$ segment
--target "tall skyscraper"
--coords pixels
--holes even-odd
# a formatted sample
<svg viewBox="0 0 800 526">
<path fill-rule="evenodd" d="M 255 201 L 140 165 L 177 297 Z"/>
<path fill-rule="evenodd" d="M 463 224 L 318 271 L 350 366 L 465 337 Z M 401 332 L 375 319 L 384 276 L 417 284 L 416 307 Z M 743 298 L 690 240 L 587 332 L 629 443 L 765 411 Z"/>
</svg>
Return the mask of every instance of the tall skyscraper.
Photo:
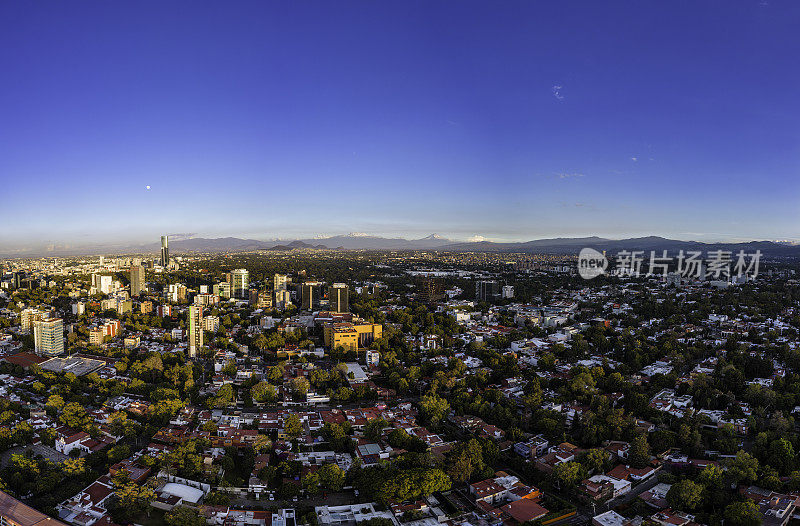
<svg viewBox="0 0 800 526">
<path fill-rule="evenodd" d="M 287 290 L 279 290 L 274 293 L 274 307 L 279 310 L 284 310 L 291 305 L 291 292 Z"/>
<path fill-rule="evenodd" d="M 161 236 L 161 266 L 166 267 L 169 263 L 169 254 L 168 241 L 168 237 L 168 235 Z"/>
<path fill-rule="evenodd" d="M 164 289 L 164 296 L 165 300 L 175 303 L 185 303 L 187 300 L 187 296 L 188 288 L 183 284 L 171 284 Z"/>
<path fill-rule="evenodd" d="M 97 293 L 110 294 L 112 290 L 113 281 L 113 277 L 111 275 L 103 274 L 92 274 L 92 285 L 96 290 Z"/>
<path fill-rule="evenodd" d="M 428 304 L 432 304 L 444 300 L 445 297 L 444 288 L 441 281 L 432 279 L 423 279 L 416 284 L 418 297 L 421 302 Z"/>
<path fill-rule="evenodd" d="M 486 281 L 476 281 L 476 300 L 481 301 L 494 301 L 500 298 L 501 291 L 499 283 L 494 280 L 490 280 Z"/>
<path fill-rule="evenodd" d="M 282 290 L 287 290 L 287 276 L 280 274 L 274 274 L 273 292 L 276 293 Z"/>
<path fill-rule="evenodd" d="M 273 288 L 272 292 L 273 300 L 273 304 L 277 307 L 282 301 L 284 296 L 283 292 L 287 290 L 287 276 L 282 274 L 275 274 L 273 280 Z"/>
<path fill-rule="evenodd" d="M 213 294 L 217 295 L 224 299 L 229 299 L 231 296 L 231 290 L 230 283 L 226 281 L 213 285 L 212 290 Z"/>
<path fill-rule="evenodd" d="M 203 347 L 203 306 L 190 305 L 188 309 L 189 341 L 189 358 L 196 358 L 198 351 Z"/>
<path fill-rule="evenodd" d="M 64 353 L 64 337 L 63 322 L 61 318 L 55 318 L 51 319 L 34 321 L 34 334 L 35 352 L 42 356 L 46 356 L 53 357 Z"/>
<path fill-rule="evenodd" d="M 131 296 L 137 296 L 144 290 L 145 286 L 145 270 L 143 266 L 138 264 L 130 266 L 130 278 Z"/>
<path fill-rule="evenodd" d="M 236 298 L 245 299 L 249 299 L 248 283 L 249 279 L 249 272 L 245 269 L 237 269 L 231 272 L 231 294 Z"/>
<path fill-rule="evenodd" d="M 334 283 L 329 290 L 329 306 L 331 311 L 338 312 L 349 312 L 349 290 L 347 285 L 343 283 Z"/>
<path fill-rule="evenodd" d="M 302 300 L 301 307 L 305 310 L 312 310 L 319 306 L 321 293 L 320 291 L 322 283 L 315 281 L 302 283 Z"/>
<path fill-rule="evenodd" d="M 14 290 L 22 288 L 26 273 L 23 271 L 12 272 L 12 280 Z"/>
</svg>

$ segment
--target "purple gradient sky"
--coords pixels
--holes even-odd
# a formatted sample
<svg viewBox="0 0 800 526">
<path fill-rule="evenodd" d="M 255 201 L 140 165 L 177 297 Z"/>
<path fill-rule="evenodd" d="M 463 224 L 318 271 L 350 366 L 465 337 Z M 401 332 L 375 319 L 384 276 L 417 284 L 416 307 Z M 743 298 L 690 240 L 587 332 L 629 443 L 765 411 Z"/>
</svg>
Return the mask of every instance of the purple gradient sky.
<svg viewBox="0 0 800 526">
<path fill-rule="evenodd" d="M 498 240 L 589 235 L 623 237 L 653 234 L 703 240 L 800 238 L 800 67 L 800 3 L 794 1 L 526 2 L 353 1 L 331 2 L 107 2 L 3 2 L 0 6 L 0 173 L 4 222 L 0 243 L 82 243 L 90 241 L 153 241 L 162 232 L 190 232 L 207 237 L 230 235 L 266 239 L 360 232 L 418 237 L 434 232 L 462 240 L 476 235 Z"/>
</svg>

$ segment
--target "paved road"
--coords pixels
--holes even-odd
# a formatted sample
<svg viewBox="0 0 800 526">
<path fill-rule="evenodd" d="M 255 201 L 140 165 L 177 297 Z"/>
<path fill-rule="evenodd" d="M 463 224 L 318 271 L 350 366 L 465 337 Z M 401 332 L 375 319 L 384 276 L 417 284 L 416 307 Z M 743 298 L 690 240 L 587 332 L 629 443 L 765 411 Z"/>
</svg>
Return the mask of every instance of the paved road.
<svg viewBox="0 0 800 526">
<path fill-rule="evenodd" d="M 352 504 L 360 499 L 354 496 L 353 491 L 341 491 L 343 492 L 329 493 L 325 499 L 321 495 L 312 497 L 298 497 L 297 501 L 276 499 L 271 501 L 267 496 L 260 500 L 231 497 L 231 506 L 256 506 L 269 507 L 273 506 L 282 507 L 296 507 L 301 506 L 306 507 L 327 506 L 335 506 L 347 504 Z"/>
<path fill-rule="evenodd" d="M 3 453 L 0 461 L 0 465 L 3 469 L 8 465 L 11 455 L 17 453 L 23 453 L 28 450 L 32 450 L 34 455 L 39 455 L 59 464 L 69 457 L 44 444 L 39 443 L 27 446 L 18 446 L 10 449 Z"/>
<path fill-rule="evenodd" d="M 626 494 L 593 507 L 582 503 L 577 503 L 577 515 L 560 524 L 589 524 L 594 516 L 600 514 L 632 501 L 637 498 L 640 494 L 650 489 L 659 483 L 658 473 L 646 481 L 640 484 Z"/>
<path fill-rule="evenodd" d="M 604 507 L 604 511 L 630 502 L 637 498 L 642 493 L 652 488 L 659 483 L 658 473 L 655 474 L 646 481 L 640 484 L 626 494 L 611 500 L 606 503 Z"/>
</svg>

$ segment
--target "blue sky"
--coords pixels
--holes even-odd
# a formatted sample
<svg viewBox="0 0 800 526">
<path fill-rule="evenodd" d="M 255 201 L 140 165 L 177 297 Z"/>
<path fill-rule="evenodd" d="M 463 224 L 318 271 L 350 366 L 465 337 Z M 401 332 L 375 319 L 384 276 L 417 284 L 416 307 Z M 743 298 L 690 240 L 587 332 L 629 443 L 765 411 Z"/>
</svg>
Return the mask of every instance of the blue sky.
<svg viewBox="0 0 800 526">
<path fill-rule="evenodd" d="M 800 3 L 792 1 L 561 2 L 528 0 L 519 2 L 383 1 L 297 2 L 3 2 L 0 6 L 0 174 L 5 222 L 0 242 L 84 243 L 93 240 L 153 241 L 161 233 L 188 232 L 207 237 L 230 235 L 263 239 L 361 232 L 419 237 L 435 232 L 462 240 L 476 235 L 503 241 L 592 234 L 623 237 L 653 234 L 703 240 L 800 238 L 800 67 Z"/>
</svg>

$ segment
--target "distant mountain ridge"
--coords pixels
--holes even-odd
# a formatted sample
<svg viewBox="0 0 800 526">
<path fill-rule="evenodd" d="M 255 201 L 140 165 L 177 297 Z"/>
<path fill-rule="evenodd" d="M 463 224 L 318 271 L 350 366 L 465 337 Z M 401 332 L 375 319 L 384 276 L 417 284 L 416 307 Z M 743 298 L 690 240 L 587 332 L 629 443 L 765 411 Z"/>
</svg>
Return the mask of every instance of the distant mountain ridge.
<svg viewBox="0 0 800 526">
<path fill-rule="evenodd" d="M 376 236 L 361 234 L 350 234 L 314 239 L 302 239 L 301 241 L 309 244 L 320 243 L 329 247 L 334 247 L 353 250 L 372 249 L 432 249 L 439 248 L 456 243 L 454 240 L 447 239 L 437 234 L 432 234 L 426 237 L 419 239 L 408 240 L 403 238 L 387 238 Z"/>
<path fill-rule="evenodd" d="M 288 241 L 265 241 L 232 237 L 214 238 L 192 238 L 170 241 L 170 249 L 173 254 L 261 251 L 288 251 L 302 249 L 377 250 L 433 250 L 463 252 L 537 253 L 559 255 L 577 254 L 584 247 L 615 253 L 621 250 L 661 251 L 667 250 L 670 256 L 679 250 L 699 250 L 704 252 L 718 249 L 736 252 L 742 249 L 749 253 L 759 249 L 764 255 L 785 256 L 800 256 L 800 245 L 769 241 L 755 241 L 735 243 L 707 243 L 695 241 L 684 241 L 652 236 L 614 240 L 595 236 L 575 238 L 554 238 L 505 243 L 487 241 L 459 242 L 434 234 L 418 239 L 390 238 L 357 233 L 323 238 L 311 238 Z M 113 254 L 158 253 L 160 246 L 158 242 L 141 245 L 102 245 L 59 247 L 32 247 L 21 250 L 0 250 L 0 256 L 9 257 L 69 256 L 99 254 Z"/>
<path fill-rule="evenodd" d="M 768 241 L 755 241 L 731 243 L 718 242 L 710 243 L 669 239 L 657 236 L 652 236 L 615 240 L 593 236 L 584 238 L 555 238 L 513 243 L 497 243 L 485 241 L 474 243 L 459 243 L 446 246 L 445 250 L 462 251 L 517 252 L 556 254 L 565 254 L 576 253 L 584 247 L 615 253 L 621 250 L 661 251 L 665 250 L 669 252 L 695 250 L 706 251 L 715 249 L 734 251 L 742 250 L 749 251 L 761 250 L 764 254 L 785 255 L 800 255 L 800 246 L 789 245 Z"/>
</svg>

